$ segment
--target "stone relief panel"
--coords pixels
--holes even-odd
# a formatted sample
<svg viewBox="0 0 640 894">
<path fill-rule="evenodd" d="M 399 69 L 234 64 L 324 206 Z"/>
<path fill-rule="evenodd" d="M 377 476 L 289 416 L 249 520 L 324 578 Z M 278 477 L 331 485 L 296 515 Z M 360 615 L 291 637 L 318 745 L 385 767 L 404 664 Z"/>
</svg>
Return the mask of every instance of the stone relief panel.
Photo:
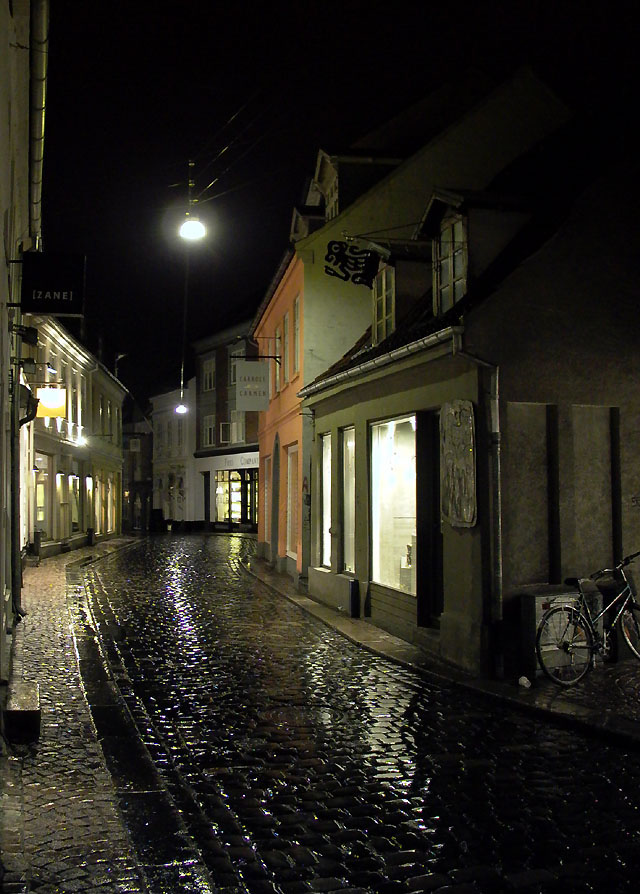
<svg viewBox="0 0 640 894">
<path fill-rule="evenodd" d="M 474 410 L 472 402 L 465 400 L 454 400 L 443 405 L 440 414 L 440 466 L 441 488 L 441 517 L 454 527 L 473 527 L 477 521 L 475 437 Z"/>
</svg>

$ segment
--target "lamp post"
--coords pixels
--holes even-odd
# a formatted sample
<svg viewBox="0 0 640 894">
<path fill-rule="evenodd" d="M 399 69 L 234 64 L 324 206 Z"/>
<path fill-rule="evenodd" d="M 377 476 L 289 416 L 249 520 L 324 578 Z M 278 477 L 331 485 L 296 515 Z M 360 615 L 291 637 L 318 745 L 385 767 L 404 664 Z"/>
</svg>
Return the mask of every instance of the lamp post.
<svg viewBox="0 0 640 894">
<path fill-rule="evenodd" d="M 190 267 L 190 243 L 201 240 L 206 234 L 206 229 L 193 210 L 197 200 L 192 197 L 194 182 L 192 177 L 193 161 L 189 161 L 188 190 L 188 207 L 185 218 L 179 229 L 179 235 L 186 242 L 185 251 L 185 272 L 183 304 L 182 348 L 180 386 L 180 400 L 174 411 L 181 415 L 186 413 L 188 409 L 184 402 L 184 379 L 187 331 L 187 317 Z"/>
</svg>

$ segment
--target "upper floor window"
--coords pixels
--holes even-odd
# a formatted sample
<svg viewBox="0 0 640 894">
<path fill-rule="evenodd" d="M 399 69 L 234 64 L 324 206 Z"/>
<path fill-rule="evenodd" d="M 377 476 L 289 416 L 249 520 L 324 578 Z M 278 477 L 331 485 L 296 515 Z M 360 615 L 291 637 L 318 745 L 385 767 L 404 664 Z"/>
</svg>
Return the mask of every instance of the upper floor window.
<svg viewBox="0 0 640 894">
<path fill-rule="evenodd" d="M 275 335 L 275 354 L 276 358 L 275 377 L 275 384 L 276 392 L 279 392 L 281 387 L 281 369 L 282 347 L 282 339 L 281 330 L 278 328 Z"/>
<path fill-rule="evenodd" d="M 378 344 L 394 331 L 395 325 L 395 271 L 393 267 L 388 266 L 381 269 L 375 277 L 373 285 L 373 298 L 374 316 L 373 325 L 374 343 Z"/>
<path fill-rule="evenodd" d="M 295 297 L 293 309 L 293 371 L 294 375 L 298 373 L 300 369 L 300 296 Z"/>
<path fill-rule="evenodd" d="M 215 442 L 215 414 L 211 414 L 203 417 L 202 424 L 202 446 L 205 447 L 214 446 Z"/>
<path fill-rule="evenodd" d="M 229 359 L 229 384 L 235 385 L 237 380 L 237 361 L 244 358 L 244 348 L 235 348 L 230 352 Z"/>
<path fill-rule="evenodd" d="M 231 427 L 230 438 L 232 443 L 242 443 L 245 439 L 245 420 L 244 411 L 235 410 L 231 410 L 230 414 L 231 422 Z"/>
<path fill-rule="evenodd" d="M 467 260 L 467 251 L 464 222 L 461 216 L 447 216 L 442 223 L 439 237 L 434 242 L 434 299 L 435 303 L 434 312 L 441 315 L 447 312 L 465 294 L 466 288 Z"/>
<path fill-rule="evenodd" d="M 171 451 L 173 444 L 173 425 L 170 419 L 167 423 L 167 448 Z"/>
<path fill-rule="evenodd" d="M 326 220 L 330 220 L 336 217 L 339 213 L 338 202 L 338 179 L 336 175 L 327 188 L 325 200 L 325 214 Z"/>
<path fill-rule="evenodd" d="M 288 313 L 284 315 L 283 324 L 283 356 L 282 360 L 283 374 L 283 382 L 286 384 L 289 380 L 289 364 L 290 360 L 289 341 L 289 315 Z"/>
<path fill-rule="evenodd" d="M 182 448 L 184 441 L 184 419 L 177 419 L 177 447 Z"/>
<path fill-rule="evenodd" d="M 272 372 L 270 368 L 269 373 L 269 400 L 273 397 L 274 390 L 273 383 L 273 376 Z M 274 340 L 269 338 L 268 345 L 268 353 L 269 357 L 273 358 L 274 354 Z M 274 364 L 273 359 L 268 359 L 271 368 Z"/>
<path fill-rule="evenodd" d="M 210 391 L 215 389 L 215 358 L 209 358 L 203 362 L 202 371 L 202 391 Z"/>
</svg>

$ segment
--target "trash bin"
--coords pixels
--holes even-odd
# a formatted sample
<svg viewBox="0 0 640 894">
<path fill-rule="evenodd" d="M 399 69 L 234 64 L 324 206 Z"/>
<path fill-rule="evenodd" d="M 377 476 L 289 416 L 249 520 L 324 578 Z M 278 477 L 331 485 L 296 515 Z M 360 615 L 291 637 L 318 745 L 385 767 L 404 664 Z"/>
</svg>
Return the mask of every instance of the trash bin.
<svg viewBox="0 0 640 894">
<path fill-rule="evenodd" d="M 33 554 L 39 558 L 41 551 L 41 546 L 42 532 L 39 530 L 35 530 L 34 533 L 33 550 Z"/>
<path fill-rule="evenodd" d="M 95 546 L 95 529 L 91 528 L 87 528 L 87 546 Z"/>
</svg>

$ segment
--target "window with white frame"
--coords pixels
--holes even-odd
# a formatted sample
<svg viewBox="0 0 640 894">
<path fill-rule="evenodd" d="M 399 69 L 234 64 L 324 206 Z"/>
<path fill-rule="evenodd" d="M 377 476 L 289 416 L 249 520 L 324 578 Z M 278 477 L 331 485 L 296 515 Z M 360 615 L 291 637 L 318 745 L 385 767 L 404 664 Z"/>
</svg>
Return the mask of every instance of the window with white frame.
<svg viewBox="0 0 640 894">
<path fill-rule="evenodd" d="M 282 360 L 283 376 L 283 383 L 286 384 L 289 380 L 289 364 L 290 360 L 289 341 L 289 314 L 286 313 L 283 320 L 283 356 Z"/>
<path fill-rule="evenodd" d="M 273 359 L 268 359 L 269 367 L 269 399 L 272 399 L 274 394 L 274 375 L 272 368 L 277 365 Z M 268 345 L 268 354 L 269 358 L 273 358 L 274 354 L 274 340 L 269 338 Z"/>
<path fill-rule="evenodd" d="M 293 374 L 296 375 L 300 370 L 300 297 L 299 295 L 294 299 L 293 312 Z"/>
<path fill-rule="evenodd" d="M 355 573 L 355 429 L 351 427 L 341 431 L 342 451 L 342 513 L 343 517 L 342 532 L 342 554 L 343 570 L 349 573 Z"/>
<path fill-rule="evenodd" d="M 373 327 L 374 343 L 378 344 L 394 331 L 395 325 L 395 271 L 393 267 L 388 266 L 381 269 L 375 277 L 373 285 L 373 308 L 374 314 Z"/>
<path fill-rule="evenodd" d="M 416 507 L 415 416 L 408 416 L 371 425 L 371 544 L 372 580 L 377 583 L 416 595 L 415 563 L 416 559 Z"/>
<path fill-rule="evenodd" d="M 279 392 L 281 387 L 281 371 L 282 349 L 282 341 L 281 330 L 278 328 L 275 335 L 275 355 L 277 359 L 275 361 L 275 384 L 276 392 Z"/>
<path fill-rule="evenodd" d="M 230 438 L 232 443 L 242 443 L 245 439 L 245 415 L 244 411 L 238 410 L 230 410 L 230 417 L 231 425 Z"/>
<path fill-rule="evenodd" d="M 288 448 L 287 455 L 287 544 L 286 542 L 287 555 L 292 558 L 297 558 L 298 530 L 298 446 L 294 445 Z"/>
<path fill-rule="evenodd" d="M 331 433 L 322 436 L 321 441 L 321 511 L 322 515 L 321 524 L 321 565 L 331 568 Z"/>
<path fill-rule="evenodd" d="M 467 251 L 465 227 L 463 218 L 458 215 L 449 215 L 443 220 L 439 236 L 434 242 L 433 250 L 434 266 L 434 312 L 439 315 L 446 313 L 466 293 L 467 263 Z"/>
<path fill-rule="evenodd" d="M 215 389 L 215 358 L 211 358 L 204 360 L 202 367 L 202 391 L 210 391 Z"/>
<path fill-rule="evenodd" d="M 245 355 L 244 346 L 231 348 L 229 354 L 229 384 L 235 385 L 237 380 L 237 361 L 243 359 Z"/>
<path fill-rule="evenodd" d="M 205 415 L 202 420 L 202 447 L 215 446 L 215 426 L 216 422 L 214 413 L 209 415 Z"/>
</svg>

